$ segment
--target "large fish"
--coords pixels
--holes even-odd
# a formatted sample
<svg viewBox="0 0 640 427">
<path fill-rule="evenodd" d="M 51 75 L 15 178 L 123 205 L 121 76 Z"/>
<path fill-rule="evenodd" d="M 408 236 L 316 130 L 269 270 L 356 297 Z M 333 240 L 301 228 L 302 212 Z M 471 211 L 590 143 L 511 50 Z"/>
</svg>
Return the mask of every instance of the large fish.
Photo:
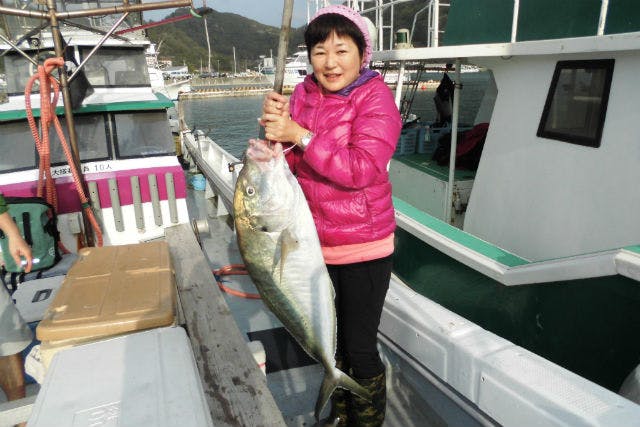
<svg viewBox="0 0 640 427">
<path fill-rule="evenodd" d="M 282 154 L 267 161 L 257 161 L 250 147 L 235 187 L 234 202 L 234 213 L 238 244 L 247 270 L 266 305 L 278 318 L 306 352 L 324 367 L 325 373 L 315 407 L 316 420 L 335 388 L 340 387 L 347 389 L 366 399 L 370 399 L 368 392 L 350 377 L 335 367 L 336 335 L 336 321 L 333 286 L 324 262 L 314 222 L 304 195 L 296 179 L 290 171 Z"/>
</svg>

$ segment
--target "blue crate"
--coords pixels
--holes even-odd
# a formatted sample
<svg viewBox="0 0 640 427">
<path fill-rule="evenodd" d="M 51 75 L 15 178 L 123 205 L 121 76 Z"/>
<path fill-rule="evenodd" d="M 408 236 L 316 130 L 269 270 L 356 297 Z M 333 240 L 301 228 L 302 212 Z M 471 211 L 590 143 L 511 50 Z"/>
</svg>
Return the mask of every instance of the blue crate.
<svg viewBox="0 0 640 427">
<path fill-rule="evenodd" d="M 406 129 L 403 129 L 399 138 L 394 155 L 403 155 L 414 154 L 416 150 L 416 145 L 418 134 L 418 128 L 410 128 Z"/>
</svg>

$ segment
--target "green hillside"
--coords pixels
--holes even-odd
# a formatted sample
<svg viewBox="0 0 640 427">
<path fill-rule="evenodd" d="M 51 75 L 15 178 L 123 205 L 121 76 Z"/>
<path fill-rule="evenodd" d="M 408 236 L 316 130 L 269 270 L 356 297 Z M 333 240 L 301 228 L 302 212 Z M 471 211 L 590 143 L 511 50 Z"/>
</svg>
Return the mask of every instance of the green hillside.
<svg viewBox="0 0 640 427">
<path fill-rule="evenodd" d="M 218 63 L 221 71 L 233 71 L 233 49 L 235 45 L 237 70 L 241 71 L 245 68 L 257 69 L 260 55 L 276 55 L 280 28 L 266 25 L 233 13 L 223 13 L 213 10 L 202 19 L 194 18 L 148 29 L 149 38 L 160 46 L 159 58 L 171 59 L 174 65 L 188 65 L 191 71 L 199 71 L 201 63 L 206 69 L 207 63 L 207 46 L 203 19 L 206 19 L 211 46 L 211 67 L 218 70 Z M 411 29 L 414 15 L 423 5 L 422 3 L 397 4 L 394 14 L 395 29 L 404 28 Z M 426 30 L 427 13 L 423 12 L 418 17 L 413 42 L 414 46 L 425 46 L 427 37 Z M 289 45 L 289 54 L 293 54 L 303 42 L 304 27 L 291 29 Z M 188 9 L 183 8 L 174 10 L 167 18 L 189 14 Z M 441 19 L 441 28 L 446 20 L 446 13 Z"/>
<path fill-rule="evenodd" d="M 205 32 L 204 19 L 206 19 L 211 46 L 211 65 L 213 69 L 218 69 L 218 60 L 221 71 L 231 71 L 233 67 L 233 49 L 235 45 L 237 71 L 242 70 L 246 67 L 251 68 L 257 67 L 260 55 L 269 55 L 271 50 L 276 57 L 280 29 L 276 27 L 265 25 L 236 14 L 218 12 L 214 10 L 201 19 L 194 18 L 148 29 L 148 37 L 160 47 L 159 59 L 171 59 L 174 65 L 187 64 L 192 71 L 199 70 L 201 62 L 204 68 L 207 64 L 207 46 Z M 296 50 L 296 46 L 303 43 L 303 28 L 292 30 L 289 44 L 291 53 Z M 186 9 L 177 9 L 166 18 L 184 15 L 190 12 Z"/>
</svg>

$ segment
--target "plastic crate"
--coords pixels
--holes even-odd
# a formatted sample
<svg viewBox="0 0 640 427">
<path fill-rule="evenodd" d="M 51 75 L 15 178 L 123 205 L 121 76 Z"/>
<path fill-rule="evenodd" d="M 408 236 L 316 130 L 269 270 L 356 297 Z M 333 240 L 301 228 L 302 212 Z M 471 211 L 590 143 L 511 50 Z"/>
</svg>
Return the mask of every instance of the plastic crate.
<svg viewBox="0 0 640 427">
<path fill-rule="evenodd" d="M 402 130 L 394 155 L 403 155 L 414 154 L 416 150 L 416 144 L 418 132 L 418 128 L 410 128 Z"/>
</svg>

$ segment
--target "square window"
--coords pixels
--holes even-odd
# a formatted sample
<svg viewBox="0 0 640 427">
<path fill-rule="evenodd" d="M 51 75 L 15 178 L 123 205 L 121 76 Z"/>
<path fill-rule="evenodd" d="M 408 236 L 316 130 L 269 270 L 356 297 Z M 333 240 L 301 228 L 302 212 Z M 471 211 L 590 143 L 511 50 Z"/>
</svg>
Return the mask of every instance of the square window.
<svg viewBox="0 0 640 427">
<path fill-rule="evenodd" d="M 105 117 L 101 114 L 74 115 L 74 124 L 76 132 L 77 143 L 81 162 L 85 162 L 105 160 L 111 158 L 107 128 Z M 51 162 L 53 166 L 66 164 L 67 160 L 61 143 L 53 125 L 50 129 L 50 138 Z M 70 148 L 70 139 L 65 118 L 62 116 L 58 116 L 66 140 Z"/>
<path fill-rule="evenodd" d="M 116 134 L 116 150 L 118 158 L 148 157 L 170 155 L 175 155 L 175 146 L 170 129 L 168 125 L 166 111 L 150 111 L 144 112 L 121 113 L 114 114 L 114 127 Z"/>
<path fill-rule="evenodd" d="M 574 61 L 561 61 L 557 63 L 538 130 L 537 136 L 592 147 L 599 147 L 606 113 L 614 65 L 614 59 L 606 60 Z"/>
</svg>

